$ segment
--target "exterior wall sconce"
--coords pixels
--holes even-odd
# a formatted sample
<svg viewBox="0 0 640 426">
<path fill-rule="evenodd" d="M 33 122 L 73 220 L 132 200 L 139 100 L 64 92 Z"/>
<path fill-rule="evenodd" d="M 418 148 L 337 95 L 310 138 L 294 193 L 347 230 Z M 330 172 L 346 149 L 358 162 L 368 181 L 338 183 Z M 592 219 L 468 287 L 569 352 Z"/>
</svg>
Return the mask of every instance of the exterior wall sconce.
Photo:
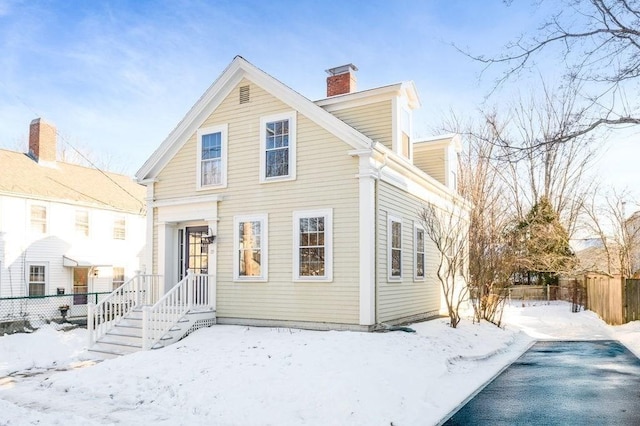
<svg viewBox="0 0 640 426">
<path fill-rule="evenodd" d="M 213 236 L 212 231 L 209 227 L 207 234 L 201 236 L 201 243 L 205 245 L 208 245 L 214 243 L 216 239 L 216 235 L 214 235 Z"/>
</svg>

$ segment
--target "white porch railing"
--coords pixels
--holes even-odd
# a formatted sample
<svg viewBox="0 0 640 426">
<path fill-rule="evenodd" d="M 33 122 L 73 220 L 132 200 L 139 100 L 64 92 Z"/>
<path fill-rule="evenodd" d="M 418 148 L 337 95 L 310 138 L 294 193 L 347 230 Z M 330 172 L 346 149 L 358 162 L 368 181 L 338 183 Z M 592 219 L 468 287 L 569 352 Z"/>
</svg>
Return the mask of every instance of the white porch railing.
<svg viewBox="0 0 640 426">
<path fill-rule="evenodd" d="M 158 275 L 142 275 L 138 274 L 122 285 L 115 290 L 103 300 L 97 304 L 89 303 L 87 317 L 87 328 L 89 332 L 90 346 L 92 345 L 114 327 L 116 323 L 135 307 L 154 304 L 160 297 L 162 290 L 162 276 Z"/>
<path fill-rule="evenodd" d="M 152 306 L 143 306 L 142 345 L 144 350 L 150 349 L 189 311 L 195 309 L 211 309 L 215 301 L 215 291 L 214 286 L 210 284 L 210 275 L 192 273 L 188 269 L 187 276 L 170 290 Z M 212 278 L 211 283 L 216 282 Z"/>
</svg>

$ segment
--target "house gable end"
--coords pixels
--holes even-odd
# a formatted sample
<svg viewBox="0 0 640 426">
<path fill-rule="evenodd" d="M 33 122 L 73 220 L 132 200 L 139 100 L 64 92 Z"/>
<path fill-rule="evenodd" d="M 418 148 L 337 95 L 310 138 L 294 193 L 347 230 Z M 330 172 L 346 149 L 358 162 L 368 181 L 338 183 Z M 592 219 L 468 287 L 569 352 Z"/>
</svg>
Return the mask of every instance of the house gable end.
<svg viewBox="0 0 640 426">
<path fill-rule="evenodd" d="M 373 147 L 373 141 L 312 102 L 277 80 L 254 66 L 238 55 L 234 60 L 191 109 L 155 152 L 148 159 L 135 175 L 138 181 L 153 180 L 172 158 L 240 82 L 245 79 L 257 85 L 292 108 L 310 119 L 355 149 L 364 149 Z"/>
</svg>

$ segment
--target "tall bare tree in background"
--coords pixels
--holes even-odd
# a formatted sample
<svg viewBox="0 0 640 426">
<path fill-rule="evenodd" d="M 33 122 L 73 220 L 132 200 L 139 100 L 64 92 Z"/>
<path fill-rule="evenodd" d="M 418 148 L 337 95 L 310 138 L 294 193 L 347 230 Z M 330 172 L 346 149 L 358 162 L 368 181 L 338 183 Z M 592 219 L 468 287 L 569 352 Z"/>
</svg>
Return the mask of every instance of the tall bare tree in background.
<svg viewBox="0 0 640 426">
<path fill-rule="evenodd" d="M 626 277 L 632 277 L 639 267 L 637 258 L 640 247 L 640 216 L 636 214 L 627 219 L 627 209 L 639 206 L 632 200 L 631 194 L 627 191 L 608 190 L 604 192 L 603 200 L 598 200 L 596 194 L 585 203 L 584 210 L 586 218 L 585 222 L 588 230 L 598 238 L 603 250 L 607 268 L 606 272 L 610 274 L 618 273 Z"/>
<path fill-rule="evenodd" d="M 572 89 L 551 91 L 542 83 L 543 90 L 537 94 L 522 95 L 499 112 L 494 111 L 484 114 L 485 120 L 493 130 L 493 139 L 486 141 L 497 145 L 495 150 L 497 158 L 502 161 L 503 179 L 509 189 L 520 220 L 526 216 L 530 208 L 544 198 L 550 202 L 560 221 L 571 237 L 574 233 L 583 202 L 592 189 L 590 183 L 585 180 L 585 173 L 594 158 L 594 135 L 584 135 L 572 137 L 578 125 L 576 118 L 576 101 L 577 93 Z"/>
<path fill-rule="evenodd" d="M 502 75 L 497 82 L 498 87 L 510 80 L 517 80 L 525 70 L 537 69 L 540 60 L 561 56 L 556 66 L 563 70 L 563 84 L 580 94 L 580 107 L 575 111 L 576 124 L 558 140 L 540 139 L 530 148 L 536 150 L 547 144 L 571 140 L 605 126 L 621 126 L 640 123 L 640 101 L 637 96 L 637 86 L 640 75 L 640 0 L 561 0 L 543 1 L 534 4 L 540 7 L 551 7 L 550 11 L 536 33 L 521 35 L 505 45 L 503 52 L 497 56 L 478 55 L 471 52 L 462 52 L 488 66 L 504 66 Z M 508 6 L 512 1 L 505 1 Z"/>
<path fill-rule="evenodd" d="M 494 153 L 499 149 L 495 140 L 496 134 L 495 129 L 487 124 L 477 125 L 470 123 L 462 123 L 453 116 L 445 126 L 463 135 L 465 147 L 459 158 L 459 190 L 462 196 L 471 203 L 469 239 L 469 276 L 470 298 L 474 308 L 475 321 L 486 320 L 500 326 L 502 318 L 502 310 L 514 270 L 514 261 L 513 252 L 508 243 L 505 229 L 509 229 L 515 213 L 500 171 L 501 162 L 495 159 Z"/>
</svg>

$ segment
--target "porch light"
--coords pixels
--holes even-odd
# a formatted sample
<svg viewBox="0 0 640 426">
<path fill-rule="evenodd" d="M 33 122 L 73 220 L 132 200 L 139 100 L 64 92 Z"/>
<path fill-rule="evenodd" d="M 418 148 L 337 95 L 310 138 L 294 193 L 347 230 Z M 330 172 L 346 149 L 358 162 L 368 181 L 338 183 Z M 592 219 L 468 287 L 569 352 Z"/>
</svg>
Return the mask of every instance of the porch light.
<svg viewBox="0 0 640 426">
<path fill-rule="evenodd" d="M 216 239 L 216 235 L 214 235 L 212 234 L 212 230 L 209 228 L 206 235 L 202 235 L 201 238 L 201 243 L 205 245 L 208 245 L 214 243 Z"/>
</svg>

